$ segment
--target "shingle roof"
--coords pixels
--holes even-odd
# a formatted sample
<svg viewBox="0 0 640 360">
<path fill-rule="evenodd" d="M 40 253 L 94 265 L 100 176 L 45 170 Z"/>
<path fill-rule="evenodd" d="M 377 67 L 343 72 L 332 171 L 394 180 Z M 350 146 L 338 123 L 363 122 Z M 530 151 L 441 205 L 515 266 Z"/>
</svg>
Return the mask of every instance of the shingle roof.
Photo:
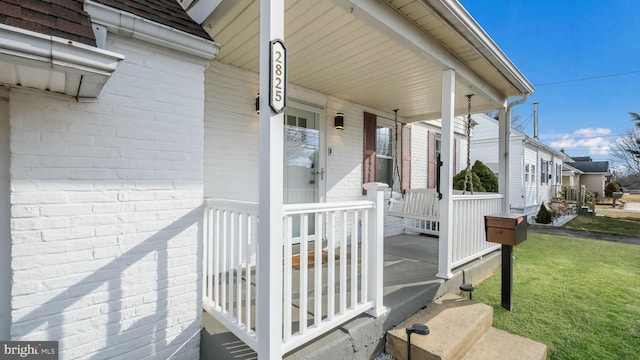
<svg viewBox="0 0 640 360">
<path fill-rule="evenodd" d="M 581 161 L 586 162 L 592 161 L 592 158 L 589 156 L 580 156 L 576 157 L 572 157 L 573 160 L 577 162 L 577 161 Z"/>
<path fill-rule="evenodd" d="M 0 3 L 0 23 L 48 35 L 56 36 L 78 42 L 94 46 L 96 45 L 95 38 L 91 26 L 88 14 L 83 11 L 83 0 L 2 0 Z"/>
<path fill-rule="evenodd" d="M 609 170 L 609 166 L 608 161 L 576 161 L 570 164 L 570 165 L 586 173 L 607 173 Z"/>
<path fill-rule="evenodd" d="M 176 0 L 93 0 L 97 3 L 100 3 L 141 17 L 182 31 L 211 41 L 210 35 L 198 24 L 192 19 L 189 16 Z"/>
<path fill-rule="evenodd" d="M 48 35 L 56 36 L 96 47 L 95 37 L 91 27 L 90 19 L 87 13 L 83 11 L 83 0 L 0 0 L 0 23 Z M 210 36 L 203 30 L 201 26 L 192 20 L 176 0 L 94 0 L 94 1 L 182 31 L 211 41 Z"/>
</svg>

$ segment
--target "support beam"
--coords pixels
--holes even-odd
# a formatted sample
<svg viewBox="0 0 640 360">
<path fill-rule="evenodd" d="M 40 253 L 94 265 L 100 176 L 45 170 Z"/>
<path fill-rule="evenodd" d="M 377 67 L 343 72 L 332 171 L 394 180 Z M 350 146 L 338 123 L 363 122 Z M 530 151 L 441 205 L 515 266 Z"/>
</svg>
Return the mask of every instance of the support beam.
<svg viewBox="0 0 640 360">
<path fill-rule="evenodd" d="M 455 171 L 452 167 L 454 163 L 454 133 L 455 83 L 456 73 L 453 69 L 449 69 L 442 72 L 442 102 L 441 157 L 443 165 L 441 172 L 441 190 L 443 197 L 440 201 L 439 250 L 437 277 L 442 278 L 449 279 L 453 277 L 451 270 L 453 235 L 453 203 L 452 199 L 453 193 L 453 178 Z"/>
<path fill-rule="evenodd" d="M 502 106 L 505 96 L 496 89 L 492 87 L 442 45 L 429 37 L 412 23 L 385 3 L 377 0 L 342 0 L 343 6 L 349 6 L 354 9 L 353 14 L 393 38 L 400 44 L 404 45 L 419 55 L 430 59 L 442 67 L 455 70 L 458 80 L 469 85 L 474 93 L 488 98 L 493 106 L 497 107 Z"/>
<path fill-rule="evenodd" d="M 260 63 L 259 86 L 260 90 L 259 183 L 259 216 L 258 233 L 257 294 L 258 298 L 257 313 L 258 359 L 282 359 L 282 286 L 283 206 L 283 129 L 284 113 L 276 114 L 269 107 L 270 41 L 276 39 L 284 39 L 284 0 L 260 0 Z"/>
</svg>

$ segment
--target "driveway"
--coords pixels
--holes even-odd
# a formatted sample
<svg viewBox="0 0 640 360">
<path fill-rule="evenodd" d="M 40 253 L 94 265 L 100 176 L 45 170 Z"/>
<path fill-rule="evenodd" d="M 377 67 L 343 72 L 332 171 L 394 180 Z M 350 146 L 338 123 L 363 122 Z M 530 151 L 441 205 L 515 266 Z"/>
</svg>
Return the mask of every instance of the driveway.
<svg viewBox="0 0 640 360">
<path fill-rule="evenodd" d="M 553 226 L 531 225 L 528 229 L 532 232 L 551 235 L 584 238 L 615 242 L 631 244 L 640 245 L 640 237 L 626 236 L 594 232 L 578 230 L 571 230 Z"/>
</svg>

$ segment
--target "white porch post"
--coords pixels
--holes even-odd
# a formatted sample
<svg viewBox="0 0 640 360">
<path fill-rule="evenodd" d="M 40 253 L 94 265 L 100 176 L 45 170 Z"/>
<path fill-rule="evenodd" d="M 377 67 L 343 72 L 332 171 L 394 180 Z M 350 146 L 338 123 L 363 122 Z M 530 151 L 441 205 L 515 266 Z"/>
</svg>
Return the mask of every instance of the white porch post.
<svg viewBox="0 0 640 360">
<path fill-rule="evenodd" d="M 368 234 L 371 240 L 369 246 L 368 254 L 365 254 L 369 265 L 367 289 L 369 299 L 373 300 L 374 304 L 374 308 L 368 311 L 367 314 L 377 317 L 385 313 L 386 309 L 383 304 L 383 282 L 384 254 L 384 191 L 389 187 L 387 184 L 374 182 L 363 184 L 363 188 L 367 191 L 367 198 L 376 204 L 375 211 L 370 212 L 368 220 Z"/>
<path fill-rule="evenodd" d="M 269 107 L 270 41 L 276 39 L 284 39 L 284 0 L 260 0 L 260 63 L 259 86 L 260 91 L 259 182 L 259 218 L 258 231 L 257 294 L 258 298 L 257 313 L 258 359 L 282 359 L 282 270 L 283 200 L 283 115 L 274 113 Z"/>
<path fill-rule="evenodd" d="M 453 235 L 453 203 L 452 199 L 453 191 L 453 183 L 452 179 L 456 170 L 451 167 L 454 162 L 454 153 L 453 149 L 454 137 L 455 75 L 454 69 L 446 69 L 442 75 L 442 115 L 441 142 L 442 148 L 441 155 L 441 159 L 443 163 L 440 180 L 441 190 L 443 197 L 440 202 L 439 254 L 438 261 L 438 270 L 437 277 L 448 279 L 453 277 L 451 270 Z"/>
<path fill-rule="evenodd" d="M 510 122 L 510 110 L 506 109 L 501 109 L 499 112 L 499 142 L 498 146 L 499 156 L 499 191 L 504 197 L 503 211 L 506 213 L 510 211 L 509 205 L 510 203 L 509 185 L 509 170 L 510 156 L 509 152 L 510 144 L 510 131 L 511 127 Z"/>
</svg>

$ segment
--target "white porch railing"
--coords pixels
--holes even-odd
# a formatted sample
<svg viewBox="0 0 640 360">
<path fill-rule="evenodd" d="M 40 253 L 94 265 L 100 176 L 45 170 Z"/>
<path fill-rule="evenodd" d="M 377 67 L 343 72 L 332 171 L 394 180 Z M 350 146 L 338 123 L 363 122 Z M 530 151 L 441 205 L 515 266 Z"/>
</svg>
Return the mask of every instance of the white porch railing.
<svg viewBox="0 0 640 360">
<path fill-rule="evenodd" d="M 453 233 L 452 252 L 450 269 L 463 264 L 499 248 L 500 245 L 486 241 L 484 222 L 484 215 L 494 214 L 502 212 L 504 195 L 500 194 L 492 194 L 452 195 L 453 205 Z"/>
<path fill-rule="evenodd" d="M 204 204 L 203 235 L 203 293 L 203 308 L 248 345 L 255 350 L 257 346 L 257 335 L 255 331 L 256 272 L 258 204 L 246 202 L 217 199 L 205 199 Z"/>
<path fill-rule="evenodd" d="M 369 191 L 368 200 L 333 203 L 294 204 L 283 206 L 282 277 L 283 275 L 282 319 L 269 319 L 282 324 L 282 355 L 314 339 L 348 320 L 365 312 L 377 316 L 384 312 L 382 303 L 383 191 Z M 254 350 L 258 351 L 259 336 L 256 332 L 257 306 L 262 295 L 257 292 L 257 282 L 262 281 L 256 271 L 258 205 L 253 203 L 206 198 L 204 214 L 203 308 Z M 300 228 L 294 231 L 294 223 Z"/>
</svg>

